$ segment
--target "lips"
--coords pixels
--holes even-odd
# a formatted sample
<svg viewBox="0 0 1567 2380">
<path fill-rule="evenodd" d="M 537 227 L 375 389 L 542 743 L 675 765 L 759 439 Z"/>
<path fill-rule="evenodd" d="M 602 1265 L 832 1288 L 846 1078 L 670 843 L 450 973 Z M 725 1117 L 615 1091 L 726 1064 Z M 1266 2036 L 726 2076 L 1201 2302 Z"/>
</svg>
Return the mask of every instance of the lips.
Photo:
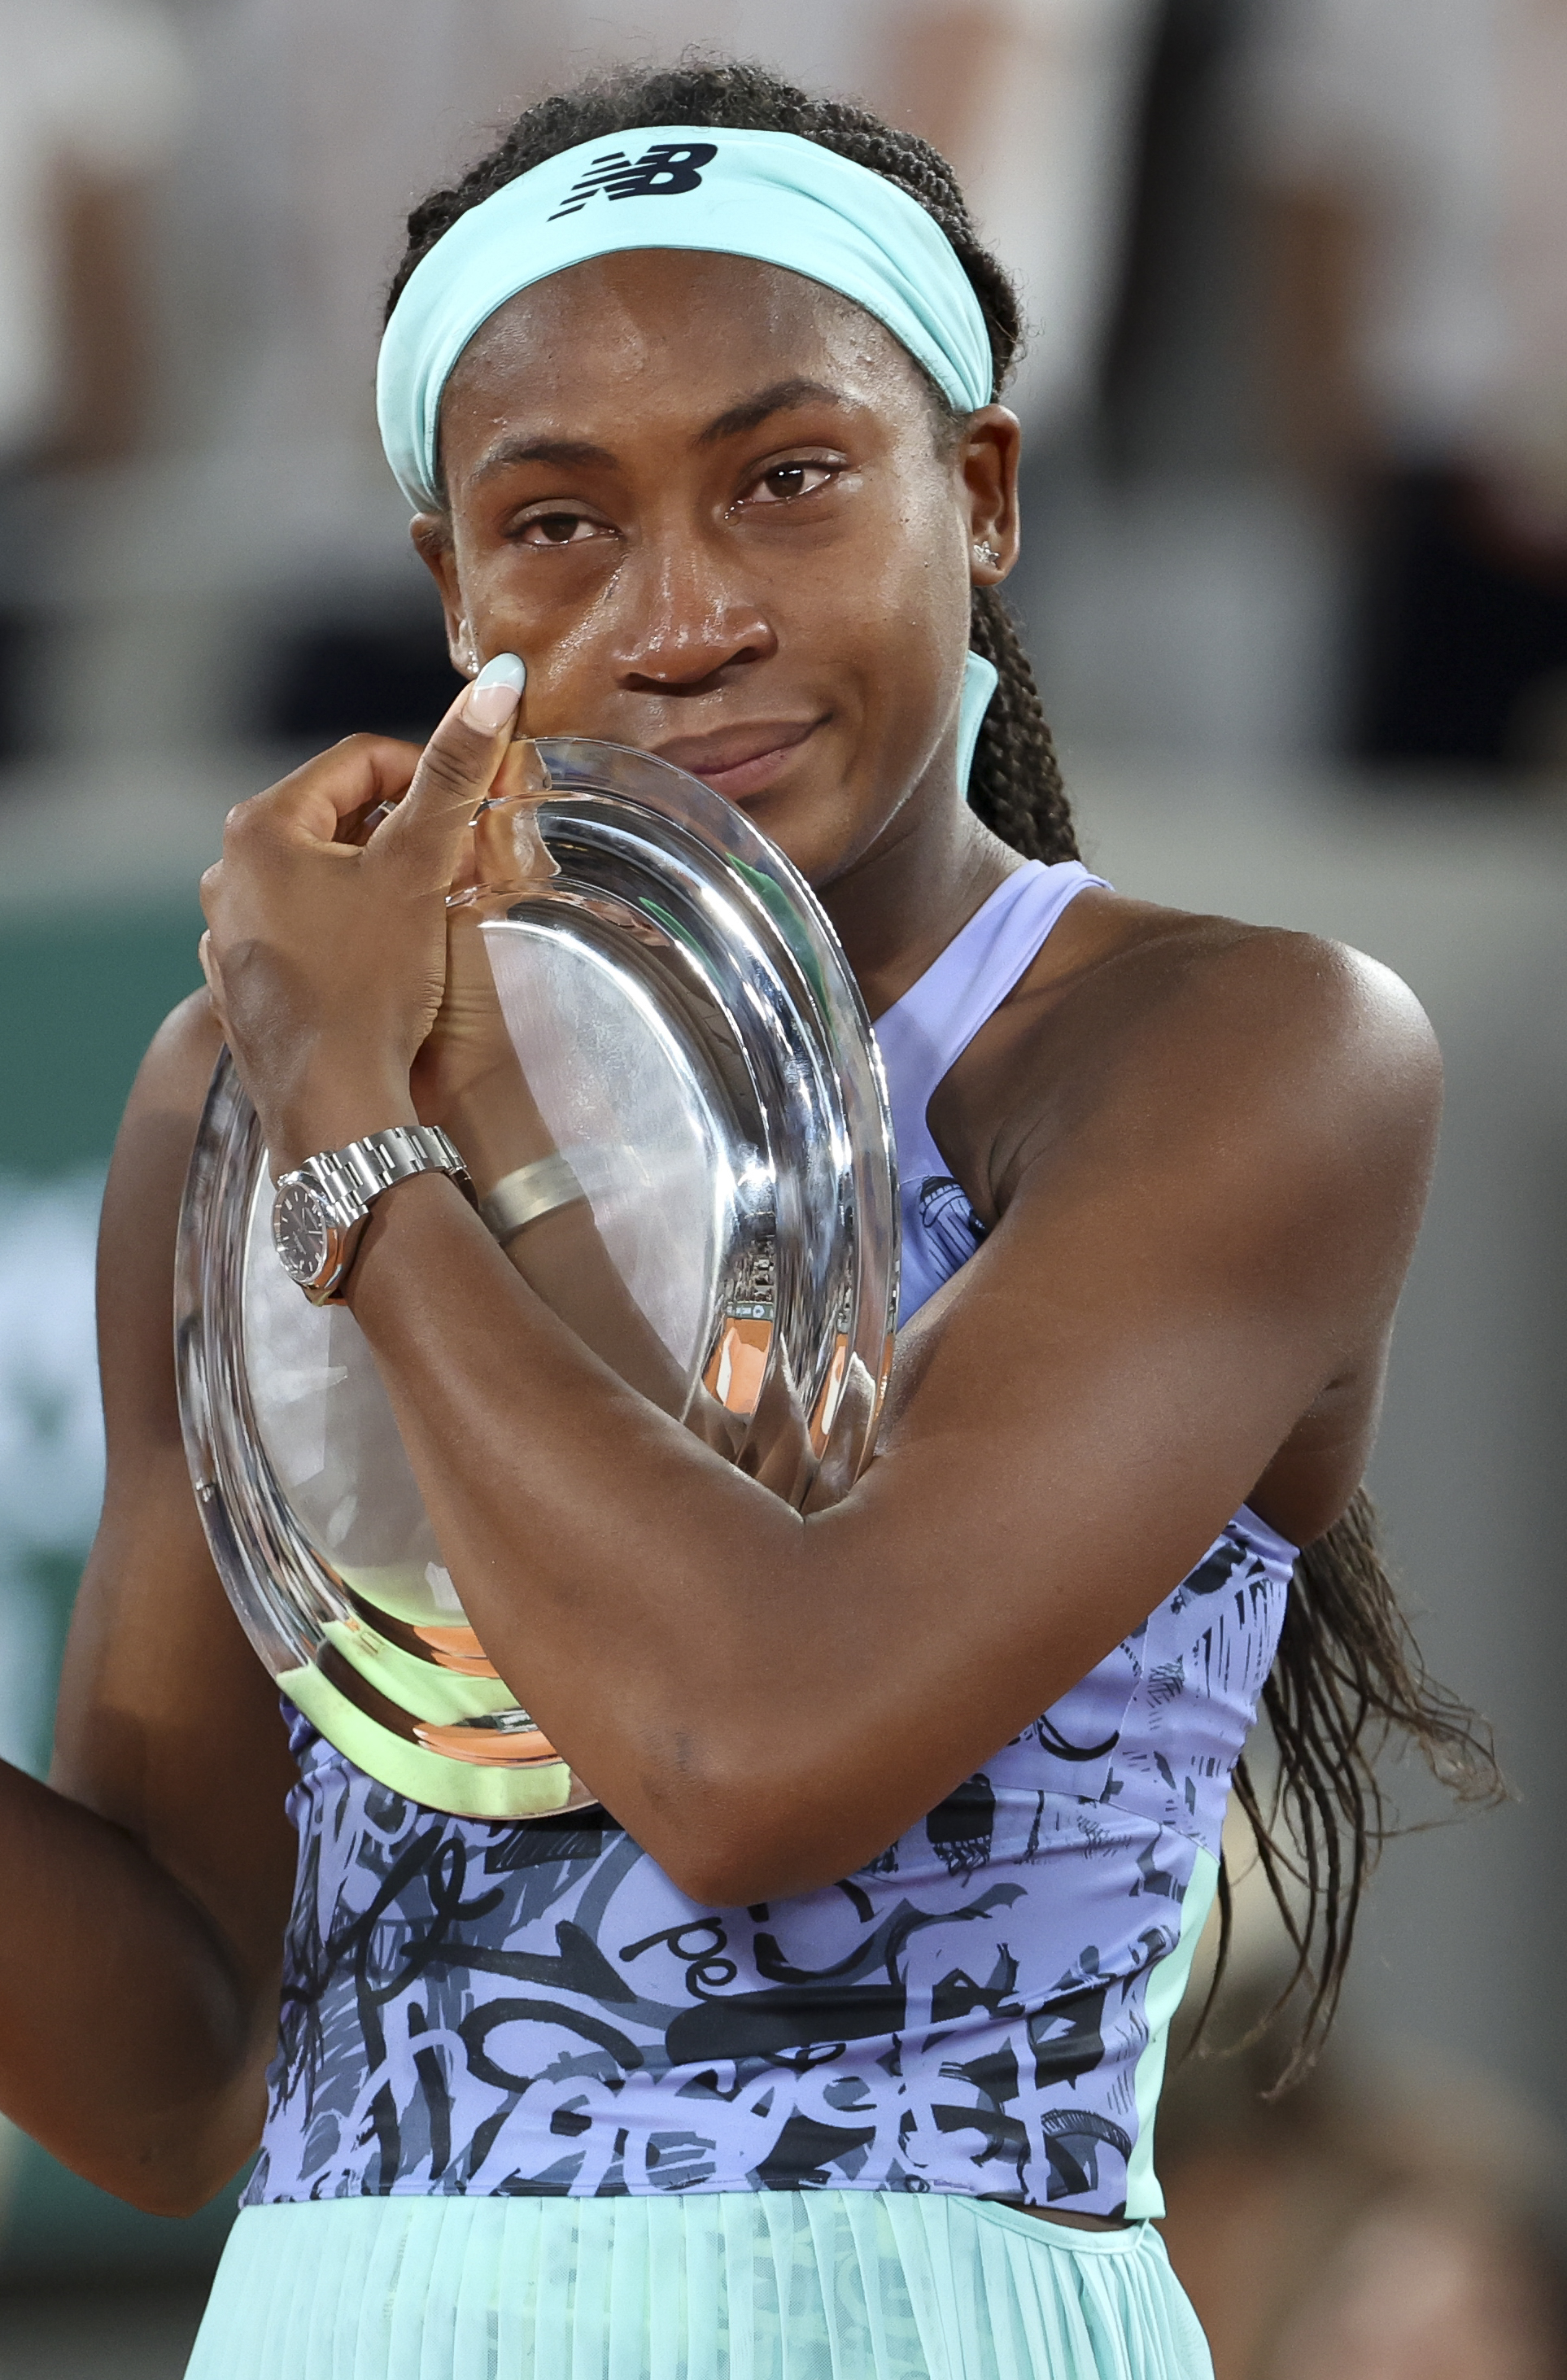
<svg viewBox="0 0 1567 2380">
<path fill-rule="evenodd" d="M 657 756 L 694 776 L 736 802 L 769 786 L 822 722 L 815 718 L 808 720 L 753 722 L 704 735 L 673 738 L 653 747 Z"/>
</svg>

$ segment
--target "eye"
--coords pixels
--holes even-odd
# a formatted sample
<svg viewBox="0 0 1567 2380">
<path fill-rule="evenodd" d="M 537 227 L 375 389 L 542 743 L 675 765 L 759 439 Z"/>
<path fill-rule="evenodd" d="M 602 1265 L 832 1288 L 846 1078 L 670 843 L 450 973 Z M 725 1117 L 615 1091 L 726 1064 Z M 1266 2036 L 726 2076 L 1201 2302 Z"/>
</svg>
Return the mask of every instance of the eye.
<svg viewBox="0 0 1567 2380">
<path fill-rule="evenodd" d="M 742 502 L 770 505 L 785 504 L 814 492 L 836 478 L 843 466 L 823 460 L 799 459 L 782 462 L 768 468 L 747 491 Z"/>
<path fill-rule="evenodd" d="M 586 541 L 591 538 L 606 534 L 603 525 L 582 513 L 558 510 L 530 516 L 523 521 L 514 534 L 516 540 L 536 547 L 561 546 Z"/>
</svg>

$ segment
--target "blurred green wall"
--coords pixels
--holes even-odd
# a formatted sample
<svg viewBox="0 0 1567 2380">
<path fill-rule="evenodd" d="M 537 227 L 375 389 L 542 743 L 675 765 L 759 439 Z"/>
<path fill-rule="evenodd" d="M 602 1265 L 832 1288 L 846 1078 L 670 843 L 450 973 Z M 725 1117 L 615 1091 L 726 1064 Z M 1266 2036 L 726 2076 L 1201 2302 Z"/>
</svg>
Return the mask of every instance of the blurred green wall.
<svg viewBox="0 0 1567 2380">
<path fill-rule="evenodd" d="M 202 924 L 194 900 L 124 911 L 95 906 L 8 915 L 0 924 L 0 1171 L 43 1178 L 106 1162 L 128 1092 L 143 1051 L 162 1017 L 202 980 L 196 953 Z"/>
<path fill-rule="evenodd" d="M 119 908 L 101 904 L 8 912 L 0 917 L 0 1172 L 9 1198 L 0 1212 L 48 1219 L 52 1208 L 83 1217 L 77 1239 L 85 1241 L 90 1205 L 83 1189 L 107 1162 L 122 1107 L 144 1049 L 164 1014 L 201 981 L 196 953 L 201 920 L 193 898 Z M 87 2278 L 200 2270 L 214 2263 L 233 2214 L 233 2188 L 200 2216 L 177 2222 L 139 2214 L 70 2175 L 30 2142 L 13 2133 L 0 2144 L 0 2283 L 72 2275 Z M 10 1558 L 39 1624 L 10 1637 L 10 1657 L 37 1669 L 36 1678 L 7 1682 L 42 1714 L 53 1709 L 60 1650 L 91 1524 L 91 1481 L 83 1496 L 62 1500 L 61 1544 L 14 1536 Z M 24 1278 L 24 1292 L 46 1317 L 50 1282 Z M 48 1754 L 42 1725 L 31 1748 L 31 1765 L 41 1767 Z M 18 1399 L 15 1325 L 6 1393 Z M 46 1410 L 29 1418 L 43 1432 L 50 1426 Z"/>
</svg>

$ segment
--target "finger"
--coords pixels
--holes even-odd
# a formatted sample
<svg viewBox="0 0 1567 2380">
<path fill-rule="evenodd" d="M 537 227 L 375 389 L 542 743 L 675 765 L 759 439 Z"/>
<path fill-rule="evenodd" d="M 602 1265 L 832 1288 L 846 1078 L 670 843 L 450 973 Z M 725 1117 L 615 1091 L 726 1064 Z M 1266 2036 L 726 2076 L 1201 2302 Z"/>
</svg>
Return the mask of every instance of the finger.
<svg viewBox="0 0 1567 2380">
<path fill-rule="evenodd" d="M 519 720 L 527 668 L 518 657 L 505 653 L 492 660 L 456 700 L 428 743 L 407 796 L 373 837 L 368 849 L 418 867 L 419 873 L 444 890 L 453 879 L 475 810 L 489 795 Z"/>
<path fill-rule="evenodd" d="M 231 812 L 229 824 L 267 827 L 323 844 L 340 841 L 343 823 L 406 795 L 421 759 L 419 747 L 398 739 L 366 734 L 348 737 Z"/>
<path fill-rule="evenodd" d="M 226 1040 L 228 1034 L 228 1025 L 224 1001 L 221 976 L 213 949 L 210 931 L 203 931 L 199 943 L 199 958 L 214 1011 Z"/>
<path fill-rule="evenodd" d="M 337 840 L 361 847 L 368 843 L 379 826 L 391 815 L 396 805 L 395 800 L 381 800 L 370 807 L 367 810 L 358 811 L 340 822 Z"/>
</svg>

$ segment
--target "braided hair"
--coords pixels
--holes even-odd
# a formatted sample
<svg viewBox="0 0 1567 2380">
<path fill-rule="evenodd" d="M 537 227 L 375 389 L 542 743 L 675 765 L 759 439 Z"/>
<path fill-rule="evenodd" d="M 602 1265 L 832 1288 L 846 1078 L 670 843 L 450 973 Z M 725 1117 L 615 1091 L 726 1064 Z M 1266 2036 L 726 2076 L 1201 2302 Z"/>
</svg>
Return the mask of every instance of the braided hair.
<svg viewBox="0 0 1567 2380">
<path fill-rule="evenodd" d="M 1373 1510 L 1361 1488 L 1341 1519 L 1300 1555 L 1276 1662 L 1262 1696 L 1277 1765 L 1266 1786 L 1242 1761 L 1235 1788 L 1296 1957 L 1278 2009 L 1305 1986 L 1304 2016 L 1284 2081 L 1305 2072 L 1337 2006 L 1363 1889 L 1381 1842 L 1396 1829 L 1385 1805 L 1375 1763 L 1390 1735 L 1403 1735 L 1463 1801 L 1494 1801 L 1501 1790 L 1485 1726 L 1426 1673 L 1377 1545 Z M 527 110 L 458 182 L 424 199 L 407 218 L 408 245 L 387 295 L 388 313 L 418 262 L 464 213 L 537 164 L 576 146 L 659 124 L 784 132 L 810 140 L 894 183 L 925 210 L 945 234 L 976 292 L 990 339 L 996 388 L 1003 388 L 1020 349 L 1022 324 L 1017 296 L 1003 269 L 979 241 L 953 169 L 929 143 L 845 100 L 812 97 L 760 66 L 686 55 L 672 67 L 598 75 Z M 1078 856 L 1070 811 L 1034 675 L 999 589 L 972 591 L 970 645 L 996 666 L 999 681 L 981 730 L 967 789 L 978 819 L 1024 856 L 1051 862 Z M 1210 2008 L 1228 1950 L 1230 1894 L 1221 1872 L 1220 1949 Z M 955 431 L 962 419 L 931 380 L 928 386 L 940 421 Z"/>
</svg>

